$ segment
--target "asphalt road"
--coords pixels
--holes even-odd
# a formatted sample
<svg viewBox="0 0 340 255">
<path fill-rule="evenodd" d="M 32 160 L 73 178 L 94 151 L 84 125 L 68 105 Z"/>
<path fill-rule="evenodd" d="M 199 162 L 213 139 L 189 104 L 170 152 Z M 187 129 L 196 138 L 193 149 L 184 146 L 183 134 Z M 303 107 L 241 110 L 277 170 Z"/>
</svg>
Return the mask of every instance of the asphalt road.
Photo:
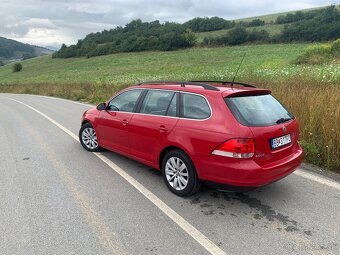
<svg viewBox="0 0 340 255">
<path fill-rule="evenodd" d="M 340 184 L 338 176 L 331 178 L 313 172 L 309 173 L 302 169 L 280 181 L 254 191 L 242 194 L 224 193 L 206 188 L 191 198 L 180 198 L 169 192 L 158 172 L 127 158 L 108 151 L 98 154 L 86 152 L 75 139 L 79 129 L 81 114 L 90 106 L 66 100 L 29 95 L 0 94 L 0 254 L 150 254 L 333 254 L 340 255 Z"/>
</svg>

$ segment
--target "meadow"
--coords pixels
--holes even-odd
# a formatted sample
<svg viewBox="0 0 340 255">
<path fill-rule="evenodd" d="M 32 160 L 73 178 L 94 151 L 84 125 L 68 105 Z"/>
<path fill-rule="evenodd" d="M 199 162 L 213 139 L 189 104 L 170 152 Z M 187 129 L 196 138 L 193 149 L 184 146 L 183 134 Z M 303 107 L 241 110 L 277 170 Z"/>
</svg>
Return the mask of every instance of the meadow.
<svg viewBox="0 0 340 255">
<path fill-rule="evenodd" d="M 283 29 L 284 28 L 284 24 L 266 24 L 261 26 L 255 27 L 248 27 L 245 29 L 249 32 L 253 31 L 254 29 L 260 31 L 260 30 L 264 30 L 267 31 L 270 36 L 278 35 Z M 213 31 L 196 33 L 197 38 L 197 42 L 200 43 L 204 41 L 202 40 L 206 37 L 217 37 L 222 36 L 228 33 L 231 29 L 223 29 L 221 30 Z"/>
<path fill-rule="evenodd" d="M 152 80 L 196 80 L 203 79 L 232 80 L 242 56 L 246 53 L 245 60 L 235 80 L 256 84 L 259 87 L 269 88 L 275 96 L 283 102 L 300 121 L 300 137 L 301 143 L 305 150 L 305 161 L 340 173 L 340 62 L 316 65 L 297 65 L 293 63 L 309 44 L 268 44 L 264 45 L 250 45 L 230 47 L 210 48 L 194 48 L 169 52 L 155 52 L 123 53 L 90 58 L 52 59 L 50 55 L 23 61 L 23 71 L 16 73 L 12 73 L 12 64 L 0 68 L 0 92 L 28 93 L 55 96 L 96 103 L 103 101 L 113 93 L 122 88 L 141 81 Z"/>
</svg>

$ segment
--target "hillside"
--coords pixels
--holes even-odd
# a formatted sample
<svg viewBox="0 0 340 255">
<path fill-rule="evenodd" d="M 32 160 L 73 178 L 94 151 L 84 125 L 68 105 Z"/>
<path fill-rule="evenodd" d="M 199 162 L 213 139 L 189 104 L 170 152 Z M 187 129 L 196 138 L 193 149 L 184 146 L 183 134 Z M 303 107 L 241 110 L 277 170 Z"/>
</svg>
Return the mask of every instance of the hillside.
<svg viewBox="0 0 340 255">
<path fill-rule="evenodd" d="M 7 63 L 19 60 L 26 59 L 47 54 L 51 54 L 53 51 L 50 50 L 42 47 L 26 44 L 13 40 L 2 37 L 0 37 L 0 59 L 3 63 Z"/>
<path fill-rule="evenodd" d="M 241 46 L 217 48 L 195 48 L 175 51 L 155 52 L 121 53 L 90 58 L 85 58 L 51 59 L 51 56 L 44 56 L 27 60 L 22 62 L 24 69 L 18 73 L 12 73 L 11 65 L 0 68 L 1 83 L 6 84 L 54 83 L 59 84 L 81 82 L 100 82 L 112 84 L 129 84 L 144 80 L 171 79 L 181 79 L 185 80 L 192 79 L 231 79 L 243 53 L 247 54 L 244 63 L 240 72 L 240 78 L 246 80 L 252 80 L 255 73 L 263 78 L 267 78 L 270 75 L 283 75 L 282 70 L 288 71 L 290 76 L 299 73 L 300 67 L 289 64 L 301 53 L 308 44 L 279 44 L 274 45 Z M 313 68 L 313 72 L 316 76 L 318 68 Z M 268 68 L 267 73 L 262 71 Z"/>
<path fill-rule="evenodd" d="M 317 10 L 321 10 L 327 8 L 329 5 L 325 6 L 313 8 L 309 8 L 300 10 L 298 10 L 283 12 L 275 13 L 257 16 L 248 17 L 244 18 L 236 19 L 235 21 L 249 22 L 255 19 L 260 19 L 265 21 L 265 23 L 275 23 L 276 19 L 280 16 L 289 14 L 293 14 L 299 11 L 302 12 L 308 12 Z M 335 6 L 339 11 L 340 9 L 340 5 L 335 5 Z"/>
<path fill-rule="evenodd" d="M 304 11 L 300 11 L 283 14 L 274 14 L 271 20 L 268 15 L 263 17 L 265 21 L 260 18 L 229 21 L 219 17 L 214 17 L 194 18 L 182 24 L 167 22 L 161 23 L 157 20 L 149 22 L 144 22 L 139 19 L 134 20 L 124 26 L 119 26 L 112 29 L 100 32 L 88 34 L 84 39 L 78 40 L 77 44 L 68 46 L 63 44 L 60 50 L 53 54 L 53 58 L 91 57 L 111 54 L 123 52 L 129 52 L 152 51 L 156 50 L 163 51 L 168 51 L 199 46 L 210 47 L 232 45 L 239 45 L 247 43 L 276 43 L 299 42 L 318 42 L 334 40 L 340 37 L 340 12 L 338 6 L 332 5 L 327 7 Z"/>
<path fill-rule="evenodd" d="M 340 5 L 333 5 L 334 9 L 338 14 L 337 18 L 332 20 L 332 12 L 325 13 L 324 17 L 312 17 L 315 15 L 317 16 L 331 7 L 329 6 L 286 12 L 272 14 L 245 18 L 234 20 L 237 24 L 243 24 L 248 33 L 255 30 L 258 31 L 265 30 L 268 34 L 269 38 L 272 38 L 271 42 L 278 42 L 276 41 L 286 42 L 282 39 L 288 35 L 284 33 L 288 30 L 289 34 L 294 34 L 292 40 L 287 41 L 320 41 L 336 39 L 340 37 L 340 20 L 339 16 L 340 10 Z M 198 43 L 203 43 L 205 38 L 210 38 L 217 39 L 228 34 L 232 28 L 228 28 L 226 29 L 196 33 Z M 293 33 L 299 33 L 303 34 L 309 29 L 308 33 L 322 34 L 331 29 L 333 29 L 334 37 L 330 38 L 321 38 L 319 37 L 311 38 L 306 35 L 303 35 L 301 39 Z M 263 24 L 259 26 L 248 26 L 253 20 L 259 20 L 263 21 Z M 290 22 L 289 19 L 293 19 Z"/>
<path fill-rule="evenodd" d="M 283 31 L 284 25 L 285 24 L 264 24 L 264 25 L 256 27 L 257 28 L 251 27 L 246 27 L 245 29 L 249 32 L 250 32 L 254 29 L 267 31 L 269 36 L 274 36 L 278 35 Z M 204 39 L 204 38 L 208 37 L 217 38 L 215 37 L 220 37 L 228 33 L 231 29 L 232 28 L 228 29 L 225 29 L 213 31 L 203 32 L 195 33 L 197 40 L 198 43 L 202 43 Z"/>
</svg>

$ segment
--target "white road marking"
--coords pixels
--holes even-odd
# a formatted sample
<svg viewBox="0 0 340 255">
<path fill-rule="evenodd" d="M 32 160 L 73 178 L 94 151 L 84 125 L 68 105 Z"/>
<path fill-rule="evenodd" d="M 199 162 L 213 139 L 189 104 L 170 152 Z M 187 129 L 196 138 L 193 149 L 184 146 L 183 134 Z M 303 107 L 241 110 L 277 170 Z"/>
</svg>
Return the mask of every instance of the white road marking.
<svg viewBox="0 0 340 255">
<path fill-rule="evenodd" d="M 181 228 L 195 240 L 204 248 L 211 254 L 222 255 L 226 255 L 226 253 L 197 229 L 176 212 L 155 195 L 149 190 L 122 169 L 101 153 L 93 153 L 135 188 L 164 213 L 176 224 Z M 34 111 L 48 120 L 74 139 L 79 143 L 78 136 L 73 133 L 69 130 L 45 114 L 34 108 L 20 101 L 8 97 L 7 98 L 23 105 Z"/>
<path fill-rule="evenodd" d="M 340 190 L 340 183 L 337 182 L 326 178 L 320 175 L 309 173 L 299 168 L 297 170 L 292 173 L 294 174 L 304 178 L 308 179 L 333 188 Z M 68 100 L 56 97 L 41 96 L 37 95 L 33 95 L 31 96 L 40 97 L 44 97 L 56 100 L 66 101 L 68 102 L 77 104 L 92 107 L 90 106 L 94 107 L 94 105 L 88 104 L 83 103 L 70 100 Z M 72 134 L 68 134 L 72 136 L 74 134 L 70 132 Z M 56 124 L 59 128 L 59 124 L 53 123 Z M 46 118 L 49 118 L 47 115 Z"/>
<path fill-rule="evenodd" d="M 295 174 L 302 177 L 319 183 L 333 188 L 336 189 L 340 190 L 340 183 L 337 182 L 318 175 L 317 174 L 313 174 L 300 169 L 299 169 L 294 172 L 294 174 Z"/>
</svg>

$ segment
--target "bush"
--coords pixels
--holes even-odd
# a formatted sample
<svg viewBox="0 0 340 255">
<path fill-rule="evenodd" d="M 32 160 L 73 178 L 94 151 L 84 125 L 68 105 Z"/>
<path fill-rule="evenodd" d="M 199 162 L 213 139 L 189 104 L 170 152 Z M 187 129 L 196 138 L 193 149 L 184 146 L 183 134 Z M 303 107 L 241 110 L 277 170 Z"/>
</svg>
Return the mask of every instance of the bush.
<svg viewBox="0 0 340 255">
<path fill-rule="evenodd" d="M 187 45 L 190 46 L 194 46 L 196 44 L 197 38 L 195 34 L 191 29 L 187 29 L 183 34 L 184 39 Z"/>
<path fill-rule="evenodd" d="M 21 63 L 15 63 L 13 66 L 13 72 L 20 72 L 22 69 L 23 68 Z"/>
<path fill-rule="evenodd" d="M 243 27 L 237 27 L 230 30 L 227 35 L 228 40 L 228 44 L 233 45 L 237 45 L 245 43 L 247 40 L 248 34 L 247 30 Z"/>
<path fill-rule="evenodd" d="M 269 41 L 269 35 L 268 31 L 264 30 L 261 30 L 259 31 L 255 29 L 252 29 L 254 30 L 248 33 L 247 42 L 265 42 Z"/>
<path fill-rule="evenodd" d="M 264 21 L 260 19 L 256 19 L 252 20 L 251 22 L 249 22 L 248 26 L 251 27 L 261 26 L 265 25 L 265 21 Z"/>
<path fill-rule="evenodd" d="M 190 29 L 194 32 L 202 32 L 219 30 L 223 29 L 227 29 L 232 27 L 232 23 L 229 21 L 222 18 L 216 17 L 212 17 L 210 18 L 206 17 L 204 18 L 195 18 L 186 22 L 183 24 L 184 28 L 189 29 Z"/>
<path fill-rule="evenodd" d="M 339 57 L 340 55 L 340 38 L 338 39 L 332 43 L 331 50 L 332 55 L 336 57 Z"/>
<path fill-rule="evenodd" d="M 300 64 L 319 64 L 326 63 L 332 61 L 332 59 L 336 58 L 340 56 L 340 39 L 338 39 L 332 43 L 319 44 L 315 45 L 308 46 L 305 50 L 303 54 L 298 57 L 295 61 L 295 63 Z"/>
</svg>

